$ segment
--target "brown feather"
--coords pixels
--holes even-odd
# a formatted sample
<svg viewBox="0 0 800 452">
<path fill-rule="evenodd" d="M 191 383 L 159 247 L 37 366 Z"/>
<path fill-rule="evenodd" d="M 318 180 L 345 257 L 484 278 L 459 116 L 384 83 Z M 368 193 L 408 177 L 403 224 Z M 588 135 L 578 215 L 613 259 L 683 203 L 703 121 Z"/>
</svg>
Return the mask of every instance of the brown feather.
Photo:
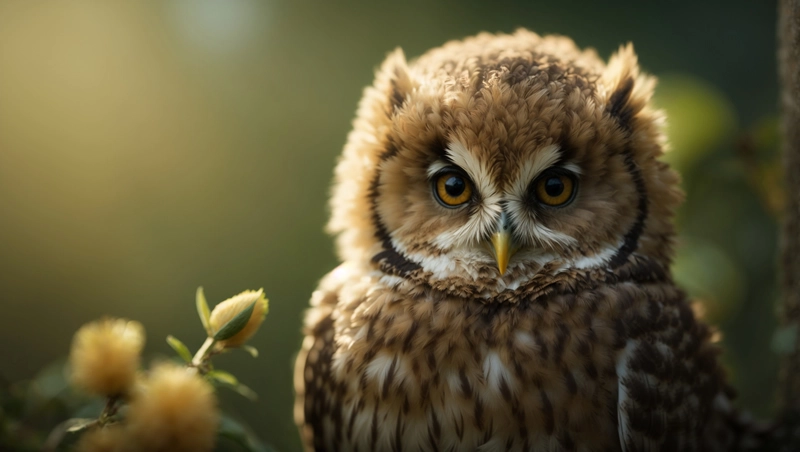
<svg viewBox="0 0 800 452">
<path fill-rule="evenodd" d="M 682 198 L 676 173 L 659 160 L 665 145 L 662 114 L 650 105 L 655 79 L 640 72 L 632 46 L 623 46 L 606 64 L 591 50 L 579 50 L 569 38 L 518 31 L 510 36 L 485 34 L 448 43 L 408 63 L 400 50 L 391 53 L 377 73 L 374 85 L 366 89 L 336 172 L 328 230 L 336 236 L 341 265 L 322 280 L 306 319 L 306 339 L 296 365 L 296 415 L 307 448 L 319 450 L 492 450 L 582 451 L 657 450 L 732 450 L 732 414 L 721 409 L 729 392 L 707 327 L 695 319 L 684 294 L 674 286 L 669 273 L 674 238 L 673 215 Z M 553 167 L 574 175 L 578 192 L 567 206 L 552 209 L 537 202 L 531 188 L 537 177 Z M 447 208 L 432 194 L 432 172 L 455 166 L 472 183 L 475 194 L 463 207 Z M 487 242 L 502 220 L 508 222 L 516 248 L 505 274 L 500 275 Z"/>
</svg>

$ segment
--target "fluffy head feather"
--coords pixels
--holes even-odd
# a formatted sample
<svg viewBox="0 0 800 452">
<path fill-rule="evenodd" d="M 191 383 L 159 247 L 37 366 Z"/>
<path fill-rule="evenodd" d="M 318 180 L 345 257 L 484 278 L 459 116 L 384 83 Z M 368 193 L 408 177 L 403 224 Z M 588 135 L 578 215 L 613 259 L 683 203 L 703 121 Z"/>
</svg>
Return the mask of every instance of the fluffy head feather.
<svg viewBox="0 0 800 452">
<path fill-rule="evenodd" d="M 390 54 L 378 71 L 374 85 L 366 90 L 336 173 L 329 230 L 336 234 L 341 259 L 370 266 L 401 281 L 410 281 L 436 292 L 498 300 L 520 299 L 502 294 L 540 288 L 587 274 L 609 274 L 624 268 L 631 259 L 650 259 L 656 267 L 669 264 L 674 233 L 671 219 L 681 196 L 677 175 L 658 159 L 663 149 L 662 116 L 649 105 L 655 79 L 640 73 L 632 46 L 623 46 L 606 64 L 591 50 L 579 50 L 569 38 L 537 35 L 521 29 L 512 35 L 483 34 L 434 49 L 409 64 L 399 49 Z M 574 200 L 563 208 L 546 208 L 531 200 L 531 183 L 548 168 L 561 168 L 575 174 L 579 183 Z M 474 183 L 473 201 L 461 208 L 449 209 L 439 204 L 432 193 L 431 175 L 446 165 L 457 167 Z M 518 252 L 510 259 L 507 273 L 500 275 L 488 243 L 504 213 Z"/>
</svg>

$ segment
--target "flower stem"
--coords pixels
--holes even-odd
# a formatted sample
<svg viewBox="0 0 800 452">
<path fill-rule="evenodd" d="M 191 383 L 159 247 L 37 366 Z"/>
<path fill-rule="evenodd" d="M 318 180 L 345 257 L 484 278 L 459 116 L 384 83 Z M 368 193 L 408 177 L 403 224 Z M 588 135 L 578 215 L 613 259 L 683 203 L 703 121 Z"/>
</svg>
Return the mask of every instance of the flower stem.
<svg viewBox="0 0 800 452">
<path fill-rule="evenodd" d="M 193 357 L 191 365 L 201 370 L 205 364 L 207 360 L 207 358 L 211 355 L 212 349 L 216 342 L 212 337 L 208 337 L 201 347 Z"/>
<path fill-rule="evenodd" d="M 116 403 L 120 400 L 120 396 L 112 396 L 107 399 L 106 404 L 97 422 L 100 426 L 107 424 L 111 419 L 117 412 L 120 406 Z"/>
</svg>

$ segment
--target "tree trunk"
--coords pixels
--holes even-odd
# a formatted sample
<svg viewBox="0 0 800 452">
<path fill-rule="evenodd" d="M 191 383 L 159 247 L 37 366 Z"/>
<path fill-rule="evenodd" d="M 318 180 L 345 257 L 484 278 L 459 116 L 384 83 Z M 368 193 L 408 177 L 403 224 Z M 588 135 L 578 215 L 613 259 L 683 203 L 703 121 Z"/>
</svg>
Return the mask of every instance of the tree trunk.
<svg viewBox="0 0 800 452">
<path fill-rule="evenodd" d="M 785 331 L 792 331 L 794 345 L 792 352 L 784 356 L 781 368 L 779 391 L 779 401 L 783 408 L 797 408 L 800 404 L 800 0 L 780 0 L 778 15 L 778 65 L 781 89 L 782 144 L 785 172 L 786 204 L 784 213 L 781 250 L 782 291 L 783 295 L 782 304 L 781 322 Z"/>
</svg>

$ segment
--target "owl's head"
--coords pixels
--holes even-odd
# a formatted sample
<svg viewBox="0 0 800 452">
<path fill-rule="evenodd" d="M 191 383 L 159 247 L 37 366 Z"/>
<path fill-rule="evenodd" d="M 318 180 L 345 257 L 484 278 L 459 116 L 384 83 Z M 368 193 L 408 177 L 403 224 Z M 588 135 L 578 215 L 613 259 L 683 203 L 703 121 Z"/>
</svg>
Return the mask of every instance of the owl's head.
<svg viewBox="0 0 800 452">
<path fill-rule="evenodd" d="M 388 283 L 412 282 L 418 286 L 448 294 L 489 299 L 520 290 L 534 291 L 558 283 L 569 285 L 572 278 L 619 272 L 638 258 L 666 267 L 670 261 L 673 236 L 672 215 L 681 198 L 677 175 L 658 159 L 663 150 L 662 117 L 649 103 L 655 80 L 640 73 L 632 46 L 622 47 L 606 64 L 591 50 L 579 50 L 569 38 L 537 35 L 521 29 L 512 35 L 483 34 L 434 49 L 408 64 L 400 50 L 391 53 L 378 71 L 374 85 L 366 90 L 336 173 L 329 230 L 338 235 L 339 254 L 347 262 L 372 266 Z"/>
</svg>

